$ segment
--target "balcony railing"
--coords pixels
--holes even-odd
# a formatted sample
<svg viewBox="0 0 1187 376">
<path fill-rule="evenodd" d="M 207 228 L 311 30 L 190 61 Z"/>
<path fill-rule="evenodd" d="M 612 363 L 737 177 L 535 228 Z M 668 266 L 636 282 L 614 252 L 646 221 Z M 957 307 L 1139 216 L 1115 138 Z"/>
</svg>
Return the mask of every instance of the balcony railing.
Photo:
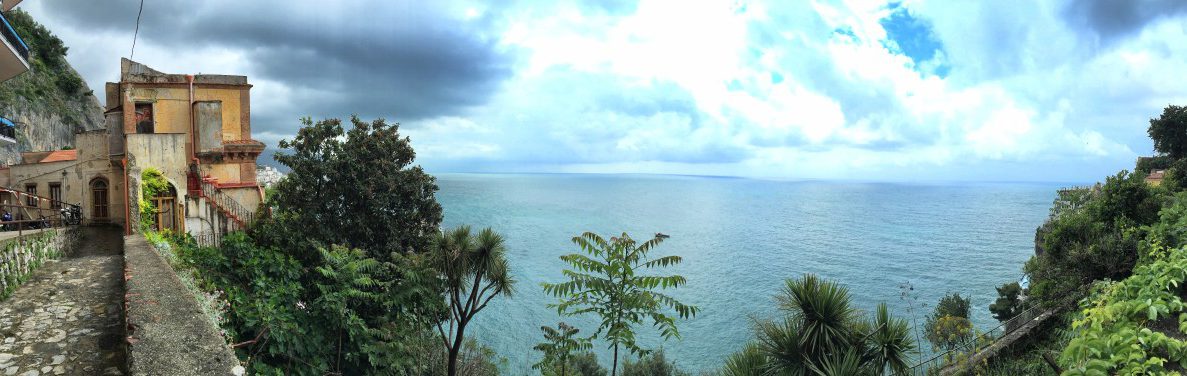
<svg viewBox="0 0 1187 376">
<path fill-rule="evenodd" d="M 15 142 L 16 138 L 16 130 L 15 123 L 7 119 L 0 117 L 0 137 L 6 138 L 8 139 L 3 141 Z"/>
<path fill-rule="evenodd" d="M 0 12 L 0 21 L 4 25 L 0 25 L 0 34 L 2 34 L 6 41 L 15 48 L 19 56 L 27 62 L 29 59 L 30 52 L 28 47 L 12 27 L 6 18 Z"/>
</svg>

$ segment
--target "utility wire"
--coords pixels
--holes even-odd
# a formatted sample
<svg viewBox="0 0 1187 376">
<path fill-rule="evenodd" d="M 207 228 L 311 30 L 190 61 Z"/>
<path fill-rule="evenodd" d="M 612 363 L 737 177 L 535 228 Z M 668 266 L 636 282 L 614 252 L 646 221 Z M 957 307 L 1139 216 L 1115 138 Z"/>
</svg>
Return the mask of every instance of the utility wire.
<svg viewBox="0 0 1187 376">
<path fill-rule="evenodd" d="M 141 16 L 143 9 L 144 0 L 141 0 L 137 17 L 132 46 L 131 52 L 129 58 L 130 59 L 134 58 L 134 53 L 140 22 Z"/>
</svg>

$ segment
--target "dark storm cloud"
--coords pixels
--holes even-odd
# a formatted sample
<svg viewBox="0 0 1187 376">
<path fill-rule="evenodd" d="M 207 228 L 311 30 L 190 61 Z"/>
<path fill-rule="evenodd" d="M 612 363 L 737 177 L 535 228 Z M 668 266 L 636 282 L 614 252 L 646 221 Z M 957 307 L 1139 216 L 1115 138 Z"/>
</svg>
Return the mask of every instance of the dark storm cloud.
<svg viewBox="0 0 1187 376">
<path fill-rule="evenodd" d="M 1068 23 L 1085 28 L 1095 33 L 1103 42 L 1108 43 L 1140 31 L 1146 24 L 1165 17 L 1171 17 L 1182 14 L 1187 13 L 1187 1 L 1179 0 L 1072 0 L 1065 9 L 1064 16 Z"/>
<path fill-rule="evenodd" d="M 469 107 L 484 104 L 510 74 L 513 54 L 500 49 L 493 30 L 498 17 L 487 13 L 464 21 L 464 10 L 433 7 L 439 3 L 410 1 L 361 3 L 355 2 L 332 5 L 295 6 L 288 1 L 266 2 L 159 2 L 145 2 L 139 33 L 140 43 L 183 49 L 219 48 L 235 50 L 247 58 L 253 77 L 279 81 L 290 93 L 291 114 L 266 113 L 269 109 L 256 109 L 258 131 L 291 132 L 299 115 L 344 116 L 354 112 L 365 117 L 387 117 L 401 122 L 447 115 L 458 115 Z M 129 32 L 135 21 L 138 2 L 54 2 L 45 2 L 46 10 L 83 30 Z M 208 72 L 234 74 L 247 72 Z"/>
</svg>

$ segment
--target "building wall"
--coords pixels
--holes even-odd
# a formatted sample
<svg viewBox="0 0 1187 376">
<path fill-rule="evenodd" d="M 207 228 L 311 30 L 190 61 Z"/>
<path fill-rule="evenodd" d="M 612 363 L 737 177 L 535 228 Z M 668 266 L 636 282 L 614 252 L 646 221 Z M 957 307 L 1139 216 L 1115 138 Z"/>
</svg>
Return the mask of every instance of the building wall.
<svg viewBox="0 0 1187 376">
<path fill-rule="evenodd" d="M 183 147 L 187 141 L 187 134 L 127 134 L 127 152 L 128 186 L 132 188 L 127 191 L 127 202 L 138 202 L 141 196 L 140 189 L 140 177 L 145 169 L 151 167 L 160 171 L 173 187 L 177 193 L 178 212 L 182 212 L 187 195 L 186 175 L 188 167 L 186 155 Z M 139 219 L 136 210 L 130 210 L 130 215 L 135 217 L 133 223 L 138 223 Z"/>
<path fill-rule="evenodd" d="M 183 150 L 186 155 L 191 155 L 190 121 L 194 111 L 190 104 L 189 85 L 125 83 L 123 102 L 123 131 L 130 135 L 136 133 L 135 110 L 135 103 L 153 102 L 154 133 L 173 133 L 184 134 Z M 221 109 L 221 138 L 223 142 L 250 139 L 249 87 L 245 85 L 199 85 L 195 84 L 193 98 L 195 102 L 219 102 Z M 203 174 L 208 174 L 223 183 L 233 183 L 244 182 L 240 163 L 226 163 L 214 162 L 204 164 Z"/>
<path fill-rule="evenodd" d="M 123 225 L 125 214 L 125 199 L 122 170 L 117 163 L 111 161 L 108 154 L 108 135 L 102 131 L 91 131 L 75 135 L 79 152 L 77 160 L 45 163 L 21 164 L 10 166 L 8 187 L 23 191 L 27 184 L 37 184 L 37 195 L 50 198 L 49 187 L 51 183 L 61 184 L 63 201 L 81 206 L 84 218 L 89 222 L 95 218 L 94 197 L 91 193 L 91 184 L 97 179 L 107 179 L 108 218 L 104 221 Z M 2 195 L 0 201 L 6 204 L 18 204 L 11 195 Z M 40 203 L 39 208 L 50 209 L 49 203 Z M 40 215 L 31 209 L 30 214 L 35 216 Z M 41 212 L 48 216 L 52 213 L 47 210 Z"/>
</svg>

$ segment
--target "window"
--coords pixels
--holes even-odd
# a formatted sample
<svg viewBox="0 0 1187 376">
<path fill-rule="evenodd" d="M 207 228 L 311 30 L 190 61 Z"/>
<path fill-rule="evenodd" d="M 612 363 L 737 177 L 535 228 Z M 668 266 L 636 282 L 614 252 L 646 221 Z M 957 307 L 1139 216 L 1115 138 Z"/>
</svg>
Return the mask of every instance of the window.
<svg viewBox="0 0 1187 376">
<path fill-rule="evenodd" d="M 24 191 L 28 194 L 26 197 L 26 206 L 38 206 L 38 200 L 35 196 L 37 195 L 37 187 L 36 183 L 26 184 L 26 191 Z"/>
<path fill-rule="evenodd" d="M 108 218 L 108 184 L 106 180 L 98 177 L 91 182 L 92 202 L 92 216 L 95 218 Z"/>
<path fill-rule="evenodd" d="M 211 151 L 222 147 L 222 115 L 220 102 L 196 102 L 194 105 L 196 123 L 198 127 L 198 133 L 199 151 Z"/>
<path fill-rule="evenodd" d="M 154 133 L 155 126 L 153 112 L 153 103 L 135 103 L 135 111 L 136 133 Z"/>
<path fill-rule="evenodd" d="M 49 189 L 50 207 L 54 209 L 59 209 L 62 207 L 61 202 L 62 198 L 61 185 L 62 184 L 55 182 L 48 184 Z"/>
</svg>

